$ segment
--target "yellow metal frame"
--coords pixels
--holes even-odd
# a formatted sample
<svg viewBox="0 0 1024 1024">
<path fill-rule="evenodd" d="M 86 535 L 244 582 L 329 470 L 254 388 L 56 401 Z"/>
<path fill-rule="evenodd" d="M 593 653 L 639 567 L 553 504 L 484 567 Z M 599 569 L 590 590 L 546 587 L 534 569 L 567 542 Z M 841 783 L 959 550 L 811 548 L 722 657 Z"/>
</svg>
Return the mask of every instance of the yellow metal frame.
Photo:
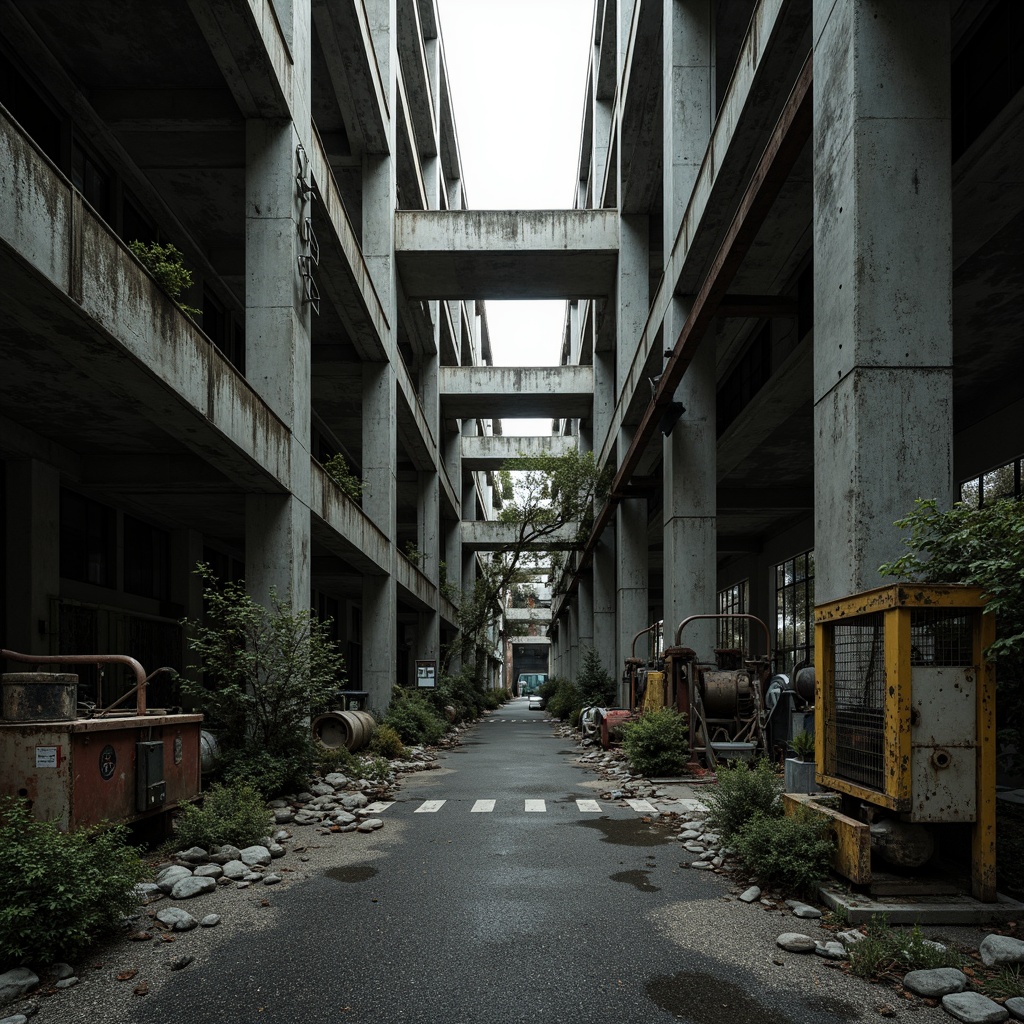
<svg viewBox="0 0 1024 1024">
<path fill-rule="evenodd" d="M 976 609 L 972 658 L 979 675 L 977 689 L 977 731 L 976 811 L 972 840 L 972 889 L 974 897 L 989 902 L 996 900 L 995 873 L 995 669 L 982 653 L 995 639 L 994 616 L 982 614 L 985 604 L 981 588 L 951 585 L 895 584 L 815 607 L 815 733 L 826 741 L 817 745 L 816 783 L 897 813 L 911 810 L 911 724 L 912 686 L 910 628 L 912 611 L 917 608 Z M 837 777 L 835 761 L 835 711 L 831 699 L 834 689 L 831 685 L 835 669 L 831 629 L 837 622 L 882 612 L 885 643 L 884 789 L 880 791 Z"/>
<path fill-rule="evenodd" d="M 817 802 L 812 794 L 783 794 L 783 805 L 786 816 L 794 816 L 801 807 L 816 815 L 827 818 L 836 841 L 831 863 L 834 870 L 855 885 L 868 885 L 871 880 L 871 861 L 870 828 L 868 824 L 849 817 L 835 809 Z"/>
</svg>

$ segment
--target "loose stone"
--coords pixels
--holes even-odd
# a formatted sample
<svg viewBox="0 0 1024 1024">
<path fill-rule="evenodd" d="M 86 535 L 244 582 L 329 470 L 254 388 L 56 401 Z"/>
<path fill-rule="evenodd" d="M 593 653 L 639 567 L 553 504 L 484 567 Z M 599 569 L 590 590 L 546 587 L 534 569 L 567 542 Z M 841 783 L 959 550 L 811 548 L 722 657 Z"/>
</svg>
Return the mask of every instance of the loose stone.
<svg viewBox="0 0 1024 1024">
<path fill-rule="evenodd" d="M 357 831 L 364 833 L 371 832 L 382 828 L 384 823 L 381 819 L 375 818 L 371 818 L 361 821 L 357 827 Z"/>
<path fill-rule="evenodd" d="M 967 979 L 963 972 L 955 968 L 943 968 L 915 970 L 905 974 L 903 981 L 904 987 L 915 994 L 927 998 L 940 998 L 948 994 L 961 992 L 966 988 Z"/>
<path fill-rule="evenodd" d="M 176 865 L 167 868 L 158 874 L 156 880 L 156 884 L 163 893 L 171 893 L 176 883 L 183 879 L 192 877 L 192 873 L 191 869 L 181 866 Z"/>
<path fill-rule="evenodd" d="M 979 950 L 983 963 L 989 967 L 997 965 L 1013 963 L 1024 963 L 1024 941 L 1007 936 L 991 934 L 987 936 L 980 944 Z"/>
<path fill-rule="evenodd" d="M 76 976 L 65 978 L 60 980 L 55 983 L 55 987 L 58 989 L 65 989 L 70 988 L 78 984 L 80 979 Z"/>
<path fill-rule="evenodd" d="M 200 925 L 205 928 L 216 927 L 222 920 L 221 915 L 217 914 L 209 914 L 201 918 Z"/>
<path fill-rule="evenodd" d="M 823 942 L 816 941 L 814 950 L 816 954 L 827 959 L 841 960 L 847 958 L 846 948 L 840 942 L 832 941 Z"/>
<path fill-rule="evenodd" d="M 268 886 L 280 883 L 282 880 L 281 876 L 276 874 L 271 873 L 263 877 L 263 884 Z"/>
<path fill-rule="evenodd" d="M 942 999 L 942 1008 L 955 1019 L 966 1024 L 997 1024 L 1010 1018 L 1008 1011 L 992 1000 L 976 992 L 960 992 L 946 995 Z"/>
<path fill-rule="evenodd" d="M 1024 1020 L 1024 997 L 1016 996 L 1006 1000 L 1003 1007 L 1008 1010 L 1014 1020 Z"/>
<path fill-rule="evenodd" d="M 738 896 L 740 900 L 746 903 L 751 903 L 759 899 L 761 895 L 761 889 L 756 886 L 752 886 Z"/>
<path fill-rule="evenodd" d="M 793 915 L 802 919 L 819 919 L 822 915 L 821 911 L 808 905 L 800 903 L 793 905 L 787 901 L 788 906 L 790 904 Z"/>
<path fill-rule="evenodd" d="M 191 914 L 179 908 L 170 907 L 157 912 L 157 920 L 177 931 L 182 932 L 192 930 L 197 926 L 198 922 Z"/>
<path fill-rule="evenodd" d="M 784 933 L 779 935 L 776 941 L 778 946 L 786 951 L 798 953 L 807 953 L 815 951 L 816 943 L 814 939 L 802 933 Z"/>
<path fill-rule="evenodd" d="M 204 877 L 189 877 L 180 879 L 171 890 L 170 894 L 173 899 L 189 899 L 213 891 L 216 887 L 216 879 Z"/>
<path fill-rule="evenodd" d="M 245 864 L 251 867 L 256 866 L 265 866 L 270 864 L 272 858 L 268 849 L 263 846 L 251 846 L 241 851 L 239 859 Z"/>
<path fill-rule="evenodd" d="M 216 880 L 220 878 L 224 873 L 223 869 L 220 865 L 212 863 L 198 866 L 194 873 L 194 877 L 207 877 Z"/>
</svg>

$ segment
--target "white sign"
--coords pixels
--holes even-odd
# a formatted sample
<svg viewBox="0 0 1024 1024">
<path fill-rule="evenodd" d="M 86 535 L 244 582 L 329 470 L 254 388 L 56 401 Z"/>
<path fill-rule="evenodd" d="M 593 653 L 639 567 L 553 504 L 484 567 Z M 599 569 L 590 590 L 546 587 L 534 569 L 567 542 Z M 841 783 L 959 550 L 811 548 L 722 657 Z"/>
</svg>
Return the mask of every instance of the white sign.
<svg viewBox="0 0 1024 1024">
<path fill-rule="evenodd" d="M 59 754 L 60 748 L 56 746 L 37 746 L 35 749 L 35 768 L 51 768 L 56 769 L 59 765 Z"/>
</svg>

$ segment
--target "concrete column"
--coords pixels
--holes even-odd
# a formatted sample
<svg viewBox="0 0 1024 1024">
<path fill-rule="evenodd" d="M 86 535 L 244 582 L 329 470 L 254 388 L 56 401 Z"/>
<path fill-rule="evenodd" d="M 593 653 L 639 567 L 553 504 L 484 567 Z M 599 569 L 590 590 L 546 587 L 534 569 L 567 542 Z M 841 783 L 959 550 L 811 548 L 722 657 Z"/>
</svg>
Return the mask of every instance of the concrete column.
<svg viewBox="0 0 1024 1024">
<path fill-rule="evenodd" d="M 577 590 L 579 641 L 581 656 L 584 650 L 594 646 L 594 597 L 593 574 L 592 569 L 588 569 L 581 574 Z"/>
<path fill-rule="evenodd" d="M 245 517 L 245 573 L 246 589 L 252 599 L 269 608 L 274 595 L 294 610 L 308 609 L 310 605 L 310 520 L 308 507 L 292 494 L 246 494 Z"/>
<path fill-rule="evenodd" d="M 632 499 L 620 502 L 616 510 L 617 558 L 616 599 L 616 648 L 614 676 L 621 675 L 625 659 L 630 656 L 632 640 L 636 633 L 648 625 L 648 576 L 647 499 Z"/>
<path fill-rule="evenodd" d="M 439 510 L 439 481 L 436 472 L 420 472 L 419 477 L 419 510 L 418 523 L 419 531 L 417 545 L 421 553 L 420 570 L 434 582 L 438 582 L 438 573 L 440 533 Z M 439 640 L 440 620 L 436 609 L 422 610 L 418 613 L 416 659 L 439 659 Z"/>
<path fill-rule="evenodd" d="M 365 363 L 363 367 L 363 449 L 362 453 L 363 485 L 362 509 L 366 514 L 390 539 L 393 564 L 397 528 L 397 489 L 396 466 L 397 442 L 397 384 L 394 369 L 390 364 Z M 371 707 L 386 709 L 394 682 L 397 659 L 397 597 L 393 565 L 387 576 L 365 576 L 363 584 L 363 689 L 369 690 Z"/>
<path fill-rule="evenodd" d="M 568 603 L 566 617 L 569 673 L 569 677 L 574 679 L 579 669 L 580 650 L 579 641 L 579 611 L 577 601 L 574 597 Z"/>
<path fill-rule="evenodd" d="M 621 668 L 617 663 L 616 598 L 616 540 L 614 530 L 608 529 L 604 533 L 595 548 L 593 559 L 593 601 L 594 645 L 603 666 L 614 676 L 621 673 Z"/>
<path fill-rule="evenodd" d="M 10 460 L 6 465 L 5 605 L 4 646 L 19 653 L 44 654 L 57 653 L 57 632 L 59 624 L 50 618 L 50 601 L 60 596 L 60 471 L 55 467 L 36 460 Z"/>
<path fill-rule="evenodd" d="M 616 399 L 616 380 L 615 353 L 611 351 L 596 351 L 594 355 L 593 369 L 594 374 L 593 416 L 591 437 L 593 450 L 600 452 L 603 448 L 610 430 Z"/>
<path fill-rule="evenodd" d="M 687 615 L 713 613 L 716 607 L 716 370 L 714 334 L 709 333 L 674 396 L 686 409 L 670 435 L 663 440 L 663 615 L 668 636 Z M 664 104 L 663 126 L 666 157 L 663 174 L 665 259 L 669 256 L 704 156 L 713 124 L 714 42 L 714 16 L 712 0 L 664 0 L 663 92 L 673 100 Z M 689 302 L 676 298 L 669 305 L 664 322 L 664 347 L 673 348 L 689 311 Z M 689 626 L 686 640 L 702 657 L 710 658 L 715 644 L 715 623 L 708 621 Z"/>
<path fill-rule="evenodd" d="M 916 498 L 936 498 L 945 507 L 952 499 L 951 157 L 950 150 L 950 16 L 948 3 L 816 0 L 813 12 L 815 59 L 813 148 L 815 285 L 814 365 L 816 602 L 837 599 L 879 584 L 877 566 L 899 550 L 899 536 L 892 523 L 911 509 Z"/>
<path fill-rule="evenodd" d="M 649 241 L 648 218 L 644 215 L 623 215 L 620 219 L 620 242 L 617 284 L 617 332 L 616 381 L 617 393 L 620 392 L 630 368 L 633 356 L 647 320 L 650 305 L 649 284 Z"/>
<path fill-rule="evenodd" d="M 203 584 L 194 571 L 197 564 L 203 560 L 203 536 L 198 530 L 176 529 L 171 532 L 170 543 L 170 600 L 182 608 L 184 618 L 190 621 L 200 621 L 202 617 Z M 187 636 L 183 630 L 182 643 L 182 665 L 188 664 Z"/>
</svg>

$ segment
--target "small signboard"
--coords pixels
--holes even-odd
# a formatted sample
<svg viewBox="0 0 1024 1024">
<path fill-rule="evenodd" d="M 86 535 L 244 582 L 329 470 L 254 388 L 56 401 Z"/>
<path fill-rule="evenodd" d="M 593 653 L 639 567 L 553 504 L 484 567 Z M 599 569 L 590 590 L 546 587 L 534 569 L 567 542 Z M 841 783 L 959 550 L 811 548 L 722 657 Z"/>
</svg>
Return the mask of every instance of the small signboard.
<svg viewBox="0 0 1024 1024">
<path fill-rule="evenodd" d="M 435 660 L 421 660 L 416 662 L 416 684 L 417 688 L 434 688 L 436 685 L 436 668 L 437 664 Z"/>
<path fill-rule="evenodd" d="M 49 768 L 54 769 L 58 768 L 60 764 L 60 746 L 37 746 L 35 749 L 35 768 L 40 769 Z"/>
</svg>

